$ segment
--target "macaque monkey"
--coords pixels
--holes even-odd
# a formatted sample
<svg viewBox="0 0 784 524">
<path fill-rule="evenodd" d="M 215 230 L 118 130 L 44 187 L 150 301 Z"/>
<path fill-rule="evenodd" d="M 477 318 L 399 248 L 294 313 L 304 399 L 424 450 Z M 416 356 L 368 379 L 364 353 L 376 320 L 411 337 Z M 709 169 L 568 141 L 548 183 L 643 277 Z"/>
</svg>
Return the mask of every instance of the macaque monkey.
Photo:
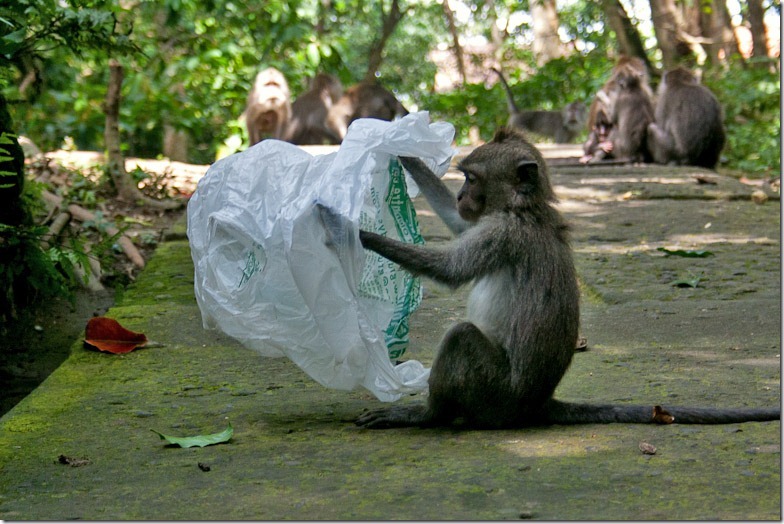
<svg viewBox="0 0 784 524">
<path fill-rule="evenodd" d="M 671 163 L 701 166 L 713 169 L 716 165 L 725 142 L 722 109 L 717 99 L 709 89 L 699 84 L 697 79 L 689 70 L 679 67 L 665 73 L 658 90 L 658 98 L 655 113 L 655 122 L 648 124 L 648 146 L 655 162 L 663 164 Z"/>
<path fill-rule="evenodd" d="M 258 73 L 247 99 L 245 117 L 249 140 L 251 146 L 266 138 L 273 138 L 280 139 L 291 116 L 291 104 L 289 87 L 283 74 L 277 69 L 270 67 Z"/>
<path fill-rule="evenodd" d="M 609 111 L 609 115 L 612 126 L 609 136 L 612 146 L 613 154 L 616 159 L 633 162 L 645 162 L 651 160 L 646 141 L 648 126 L 654 119 L 654 109 L 649 87 L 642 82 L 648 76 L 641 74 L 639 70 L 628 64 L 621 67 L 616 66 L 611 79 L 613 83 L 606 93 L 605 105 Z"/>
<path fill-rule="evenodd" d="M 602 140 L 603 146 L 597 156 L 594 152 L 590 159 L 585 159 L 589 153 L 586 147 L 593 148 L 592 141 L 592 135 L 601 128 L 608 133 L 612 130 L 613 122 L 608 120 L 609 128 L 602 126 L 598 116 L 603 113 L 602 119 L 609 118 L 619 89 L 617 79 L 619 75 L 635 75 L 639 77 L 639 83 L 640 87 L 650 100 L 653 100 L 653 93 L 650 87 L 648 71 L 645 63 L 640 57 L 621 55 L 612 70 L 609 78 L 595 96 L 589 108 L 587 127 L 589 131 L 589 137 L 584 146 L 585 154 L 580 161 L 584 163 L 590 161 L 600 161 L 605 155 L 601 152 L 608 153 L 612 150 L 612 142 L 605 137 Z"/>
<path fill-rule="evenodd" d="M 340 81 L 334 76 L 320 72 L 313 79 L 309 90 L 298 97 L 292 105 L 292 116 L 283 134 L 283 140 L 299 145 L 339 144 L 343 140 L 340 136 L 327 126 L 327 116 L 330 109 L 340 98 L 343 90 Z"/>
<path fill-rule="evenodd" d="M 579 160 L 580 163 L 594 163 L 612 157 L 613 144 L 609 137 L 613 126 L 610 118 L 608 109 L 609 101 L 607 96 L 601 89 L 597 94 L 597 100 L 605 100 L 597 103 L 595 107 L 595 111 L 593 119 L 593 126 L 590 128 L 588 138 L 583 146 L 584 154 Z"/>
<path fill-rule="evenodd" d="M 460 420 L 471 427 L 498 428 L 553 424 L 628 422 L 651 423 L 720 423 L 780 419 L 780 408 L 738 410 L 724 409 L 661 408 L 652 406 L 592 405 L 559 402 L 551 396 L 570 364 L 578 336 L 580 294 L 568 239 L 568 226 L 554 206 L 556 200 L 542 155 L 516 130 L 510 128 L 498 130 L 491 142 L 476 149 L 458 165 L 466 179 L 456 198 L 420 159 L 400 158 L 435 211 L 459 237 L 446 246 L 433 248 L 401 242 L 360 229 L 359 238 L 364 248 L 375 251 L 413 273 L 423 275 L 452 287 L 474 282 L 468 302 L 467 320 L 452 327 L 445 335 L 431 369 L 427 403 L 400 405 L 363 413 L 356 424 L 369 428 L 448 426 Z M 322 206 L 321 213 L 331 242 L 344 236 L 341 218 Z"/>
<path fill-rule="evenodd" d="M 584 103 L 580 101 L 571 102 L 560 111 L 547 111 L 543 110 L 521 111 L 516 104 L 511 90 L 505 78 L 500 70 L 493 69 L 499 77 L 506 92 L 509 115 L 508 126 L 518 128 L 541 135 L 553 138 L 556 143 L 570 143 L 582 130 L 585 124 L 587 116 L 587 109 Z"/>
<path fill-rule="evenodd" d="M 328 116 L 328 125 L 341 139 L 345 137 L 349 124 L 355 120 L 361 118 L 374 118 L 388 121 L 392 121 L 397 116 L 404 116 L 408 114 L 407 110 L 396 98 L 393 94 L 375 81 L 364 81 L 347 89 L 338 102 L 330 108 Z"/>
</svg>

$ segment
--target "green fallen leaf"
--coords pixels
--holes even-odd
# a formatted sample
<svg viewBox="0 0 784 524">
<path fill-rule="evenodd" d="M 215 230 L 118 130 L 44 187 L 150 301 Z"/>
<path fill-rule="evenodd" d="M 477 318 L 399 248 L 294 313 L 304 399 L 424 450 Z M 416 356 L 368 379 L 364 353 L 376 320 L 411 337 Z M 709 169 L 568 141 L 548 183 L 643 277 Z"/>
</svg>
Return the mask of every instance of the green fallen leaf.
<svg viewBox="0 0 784 524">
<path fill-rule="evenodd" d="M 202 447 L 229 441 L 233 435 L 233 429 L 230 423 L 226 430 L 219 433 L 208 435 L 204 435 L 188 437 L 176 437 L 165 435 L 155 430 L 150 430 L 159 435 L 162 440 L 165 440 L 171 444 L 179 446 L 183 448 L 196 447 L 194 446 Z"/>
<path fill-rule="evenodd" d="M 693 279 L 682 279 L 672 282 L 672 286 L 683 287 L 690 287 L 694 288 L 698 287 L 700 280 L 698 277 Z"/>
<path fill-rule="evenodd" d="M 715 254 L 709 251 L 701 250 L 696 251 L 692 250 L 670 250 L 662 247 L 658 247 L 656 251 L 664 252 L 668 256 L 677 256 L 693 258 L 703 258 L 711 256 Z"/>
</svg>

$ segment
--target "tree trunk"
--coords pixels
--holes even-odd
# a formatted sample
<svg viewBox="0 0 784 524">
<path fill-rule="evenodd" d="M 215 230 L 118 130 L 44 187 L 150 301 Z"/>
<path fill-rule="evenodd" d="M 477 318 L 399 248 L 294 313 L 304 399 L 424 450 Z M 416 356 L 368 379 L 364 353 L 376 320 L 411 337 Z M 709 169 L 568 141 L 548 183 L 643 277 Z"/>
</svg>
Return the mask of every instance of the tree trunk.
<svg viewBox="0 0 784 524">
<path fill-rule="evenodd" d="M 712 0 L 707 7 L 700 10 L 700 24 L 701 34 L 709 40 L 704 46 L 709 62 L 715 65 L 725 63 L 730 56 L 740 56 L 739 46 L 732 27 L 730 17 L 724 0 Z"/>
<path fill-rule="evenodd" d="M 533 52 L 538 65 L 540 66 L 553 59 L 565 56 L 566 52 L 558 34 L 559 24 L 555 0 L 531 0 L 531 15 L 532 19 L 534 36 L 533 47 Z"/>
<path fill-rule="evenodd" d="M 386 43 L 392 34 L 405 13 L 400 9 L 399 0 L 393 0 L 388 12 L 384 11 L 383 1 L 379 3 L 379 8 L 381 15 L 382 28 L 380 37 L 372 43 L 369 55 L 368 67 L 364 79 L 369 81 L 374 79 L 383 59 L 383 53 Z"/>
<path fill-rule="evenodd" d="M 635 56 L 643 60 L 650 77 L 654 73 L 652 65 L 645 52 L 645 49 L 641 39 L 639 33 L 630 20 L 627 13 L 619 0 L 602 0 L 602 7 L 611 29 L 615 32 L 619 48 L 619 52 L 628 56 Z"/>
<path fill-rule="evenodd" d="M 173 161 L 188 162 L 189 137 L 186 131 L 177 129 L 172 125 L 167 123 L 163 125 L 163 155 Z"/>
<path fill-rule="evenodd" d="M 123 75 L 123 67 L 115 60 L 111 60 L 109 65 L 110 69 L 110 75 L 105 104 L 105 145 L 109 172 L 120 199 L 128 201 L 134 201 L 140 196 L 137 188 L 129 183 L 130 179 L 125 170 L 123 157 L 121 151 L 121 144 L 119 128 L 119 113 Z"/>
<path fill-rule="evenodd" d="M 457 63 L 457 67 L 461 82 L 461 84 L 465 84 L 467 80 L 463 50 L 459 40 L 459 33 L 457 29 L 454 17 L 454 13 L 449 5 L 449 0 L 443 0 L 442 4 L 444 13 L 446 17 L 449 32 L 452 37 L 453 43 L 452 49 Z"/>
<path fill-rule="evenodd" d="M 693 58 L 695 50 L 684 28 L 684 24 L 681 14 L 677 9 L 674 0 L 649 0 L 654 31 L 662 54 L 662 61 L 665 69 L 672 69 L 684 60 Z"/>
<path fill-rule="evenodd" d="M 119 114 L 123 76 L 123 68 L 116 60 L 112 59 L 109 64 L 110 74 L 104 109 L 106 115 L 105 124 L 105 145 L 107 161 L 107 168 L 118 194 L 119 199 L 130 202 L 140 201 L 144 204 L 153 206 L 162 209 L 173 209 L 181 207 L 182 203 L 174 201 L 165 202 L 152 199 L 147 197 L 138 189 L 130 176 L 125 169 L 124 159 L 121 150 L 121 143 L 119 127 Z"/>
<path fill-rule="evenodd" d="M 764 23 L 764 17 L 765 11 L 762 4 L 762 0 L 748 0 L 748 13 L 747 17 L 752 35 L 752 41 L 753 47 L 752 52 L 752 56 L 756 58 L 760 58 L 769 56 L 768 51 L 768 43 L 766 27 Z"/>
</svg>

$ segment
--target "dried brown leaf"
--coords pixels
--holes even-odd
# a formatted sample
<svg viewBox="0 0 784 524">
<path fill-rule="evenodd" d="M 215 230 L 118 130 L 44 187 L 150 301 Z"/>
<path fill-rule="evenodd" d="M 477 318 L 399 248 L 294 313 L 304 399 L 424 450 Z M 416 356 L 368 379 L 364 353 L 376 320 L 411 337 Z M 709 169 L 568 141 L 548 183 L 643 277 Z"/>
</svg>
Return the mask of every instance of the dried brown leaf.
<svg viewBox="0 0 784 524">
<path fill-rule="evenodd" d="M 661 424 L 671 424 L 675 421 L 675 417 L 668 412 L 660 406 L 656 405 L 653 409 L 652 419 L 654 423 Z"/>
</svg>

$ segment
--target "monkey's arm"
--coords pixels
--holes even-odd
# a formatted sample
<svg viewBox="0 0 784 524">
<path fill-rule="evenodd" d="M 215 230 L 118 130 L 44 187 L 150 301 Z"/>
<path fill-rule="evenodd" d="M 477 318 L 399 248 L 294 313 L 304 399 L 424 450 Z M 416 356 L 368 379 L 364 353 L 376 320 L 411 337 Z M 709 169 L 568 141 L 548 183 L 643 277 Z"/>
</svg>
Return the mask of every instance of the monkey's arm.
<svg viewBox="0 0 784 524">
<path fill-rule="evenodd" d="M 375 233 L 360 230 L 360 240 L 364 248 L 369 249 L 398 264 L 405 269 L 415 275 L 423 275 L 452 287 L 457 287 L 485 274 L 494 272 L 510 258 L 515 242 L 510 240 L 502 228 L 491 227 L 475 227 L 443 248 L 431 248 L 415 244 L 404 243 Z"/>
<path fill-rule="evenodd" d="M 460 217 L 456 205 L 456 197 L 432 171 L 420 159 L 412 157 L 400 157 L 401 163 L 421 189 L 427 201 L 455 236 L 460 234 L 473 225 Z"/>
</svg>

